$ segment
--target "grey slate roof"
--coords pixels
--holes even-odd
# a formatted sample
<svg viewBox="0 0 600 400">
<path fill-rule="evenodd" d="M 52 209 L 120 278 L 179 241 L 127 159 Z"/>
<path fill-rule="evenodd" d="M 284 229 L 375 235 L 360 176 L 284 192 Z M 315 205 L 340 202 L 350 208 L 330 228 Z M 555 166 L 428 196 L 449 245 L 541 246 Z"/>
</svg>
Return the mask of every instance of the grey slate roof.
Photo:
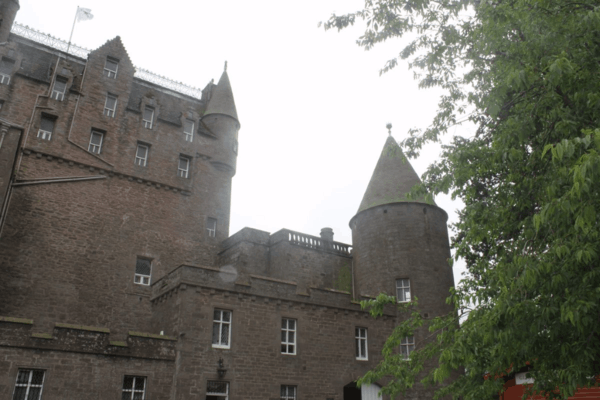
<svg viewBox="0 0 600 400">
<path fill-rule="evenodd" d="M 230 82 L 226 71 L 224 71 L 210 99 L 205 112 L 204 115 L 215 114 L 221 114 L 230 116 L 239 121 Z"/>
</svg>

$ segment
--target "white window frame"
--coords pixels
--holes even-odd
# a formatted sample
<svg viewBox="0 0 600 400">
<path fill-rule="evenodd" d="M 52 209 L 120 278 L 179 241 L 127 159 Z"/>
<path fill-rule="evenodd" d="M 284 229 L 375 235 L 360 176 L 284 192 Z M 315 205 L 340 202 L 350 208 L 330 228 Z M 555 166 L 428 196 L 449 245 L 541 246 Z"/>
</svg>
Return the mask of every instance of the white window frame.
<svg viewBox="0 0 600 400">
<path fill-rule="evenodd" d="M 26 389 L 25 395 L 24 399 L 30 399 L 30 388 L 40 388 L 39 395 L 36 399 L 31 400 L 37 400 L 41 399 L 42 394 L 43 390 L 43 386 L 45 379 L 45 370 L 33 369 L 19 369 L 16 380 L 12 398 L 16 399 L 17 392 L 17 388 L 21 388 L 25 387 Z M 41 384 L 32 384 L 33 373 L 36 371 L 40 371 L 43 373 L 42 380 Z M 19 383 L 19 375 L 23 372 L 28 373 L 27 383 Z"/>
<path fill-rule="evenodd" d="M 290 318 L 282 318 L 281 336 L 281 353 L 289 355 L 296 355 L 297 347 L 297 320 Z M 294 327 L 290 328 L 290 322 L 293 321 L 293 326 Z M 290 352 L 290 346 L 292 350 Z"/>
<path fill-rule="evenodd" d="M 406 278 L 396 279 L 396 291 L 397 299 L 398 303 L 403 303 L 410 302 L 412 297 L 411 294 L 410 279 Z"/>
<path fill-rule="evenodd" d="M 147 259 L 138 257 L 136 260 L 136 269 L 134 275 L 134 283 L 140 285 L 149 286 L 151 283 L 152 264 L 152 260 Z M 148 274 L 137 273 L 137 264 L 140 260 L 149 262 L 150 273 Z"/>
<path fill-rule="evenodd" d="M 187 119 L 184 122 L 184 127 L 183 132 L 185 136 L 185 141 L 190 142 L 190 143 L 193 142 L 193 135 L 195 126 L 195 122 L 193 120 Z M 186 122 L 192 123 L 191 124 L 191 130 L 189 131 L 186 130 Z"/>
<path fill-rule="evenodd" d="M 221 399 L 222 400 L 228 400 L 229 398 L 229 382 L 219 381 L 208 381 L 207 384 L 206 396 L 220 397 Z M 225 392 L 209 392 L 209 384 L 212 382 L 218 383 L 226 385 L 225 386 Z"/>
<path fill-rule="evenodd" d="M 143 118 L 144 128 L 151 129 L 152 129 L 153 126 L 154 112 L 155 111 L 153 107 L 149 106 L 145 106 L 142 118 Z M 146 110 L 150 110 L 151 112 L 150 120 L 147 120 L 146 117 Z"/>
<path fill-rule="evenodd" d="M 40 120 L 40 129 L 38 130 L 37 137 L 43 140 L 51 140 L 52 135 L 53 131 L 55 128 L 55 123 L 56 121 L 51 118 L 42 115 L 42 116 Z M 51 120 L 53 124 L 52 131 L 47 131 L 41 128 L 43 118 L 44 119 Z"/>
<path fill-rule="evenodd" d="M 357 360 L 368 360 L 368 332 L 367 328 L 359 327 L 355 327 L 355 354 Z M 360 345 L 364 343 L 364 352 L 363 350 L 363 346 Z"/>
<path fill-rule="evenodd" d="M 213 330 L 211 333 L 213 335 L 216 327 L 218 330 L 218 335 L 216 344 L 214 334 L 212 338 L 212 348 L 218 348 L 229 349 L 231 344 L 231 335 L 232 315 L 232 311 L 219 309 L 214 309 L 213 316 Z M 223 331 L 224 327 L 228 327 L 227 343 L 223 343 Z M 229 321 L 226 321 L 224 317 L 227 313 L 229 316 Z M 219 317 L 217 320 L 215 314 L 219 312 Z"/>
<path fill-rule="evenodd" d="M 134 163 L 139 166 L 146 167 L 149 153 L 149 145 L 138 143 L 136 150 Z M 143 157 L 138 155 L 138 151 L 142 148 L 145 149 L 145 153 Z"/>
<path fill-rule="evenodd" d="M 102 150 L 103 141 L 104 135 L 105 134 L 101 132 L 96 130 L 92 130 L 90 136 L 90 140 L 88 148 L 88 151 L 95 154 L 100 154 Z M 100 143 L 98 144 L 93 143 L 92 140 L 95 134 L 100 136 Z"/>
<path fill-rule="evenodd" d="M 296 400 L 297 398 L 297 386 L 291 385 L 281 385 L 281 389 L 280 400 Z"/>
<path fill-rule="evenodd" d="M 4 73 L 0 72 L 0 84 L 2 84 L 9 85 L 10 83 L 11 76 Z"/>
<path fill-rule="evenodd" d="M 187 179 L 189 177 L 190 163 L 191 165 L 189 157 L 181 156 L 179 157 L 178 166 L 178 172 L 177 174 L 179 177 Z M 185 162 L 184 167 L 183 169 L 182 167 L 182 161 Z"/>
<path fill-rule="evenodd" d="M 125 375 L 123 379 L 123 383 L 122 394 L 131 394 L 127 397 L 131 400 L 138 399 L 140 398 L 135 395 L 141 393 L 142 396 L 140 400 L 144 400 L 146 391 L 147 377 L 127 375 Z M 133 377 L 133 380 L 131 389 L 125 388 L 125 379 Z M 136 381 L 140 381 L 138 380 L 143 380 L 143 390 L 136 389 Z M 123 398 L 123 396 L 120 397 Z"/>
<path fill-rule="evenodd" d="M 110 94 L 107 94 L 105 101 L 104 111 L 103 114 L 111 118 L 114 118 L 116 114 L 116 110 L 118 99 L 118 97 Z M 109 98 L 110 99 L 114 99 L 114 108 L 109 108 L 108 103 Z"/>
<path fill-rule="evenodd" d="M 53 87 L 52 92 L 50 97 L 58 101 L 63 101 L 64 99 L 64 95 L 66 91 L 68 82 L 68 79 L 64 77 L 60 76 L 56 76 Z M 56 86 L 57 82 L 65 83 L 64 84 L 64 89 L 63 91 L 57 90 Z"/>
<path fill-rule="evenodd" d="M 411 353 L 415 351 L 415 341 L 414 336 L 408 336 L 401 339 L 400 350 L 401 348 L 401 353 L 404 359 L 407 360 L 409 359 Z"/>
<path fill-rule="evenodd" d="M 116 77 L 118 73 L 118 64 L 119 64 L 118 60 L 107 57 L 106 62 L 105 60 L 105 65 L 103 74 L 109 78 L 116 79 Z M 110 70 L 107 66 L 108 61 L 115 64 L 115 70 Z"/>
<path fill-rule="evenodd" d="M 217 220 L 218 219 L 209 217 L 207 220 L 206 227 L 208 234 L 209 237 L 216 237 L 217 224 Z M 210 223 L 213 222 L 214 220 L 214 225 L 210 226 Z"/>
</svg>

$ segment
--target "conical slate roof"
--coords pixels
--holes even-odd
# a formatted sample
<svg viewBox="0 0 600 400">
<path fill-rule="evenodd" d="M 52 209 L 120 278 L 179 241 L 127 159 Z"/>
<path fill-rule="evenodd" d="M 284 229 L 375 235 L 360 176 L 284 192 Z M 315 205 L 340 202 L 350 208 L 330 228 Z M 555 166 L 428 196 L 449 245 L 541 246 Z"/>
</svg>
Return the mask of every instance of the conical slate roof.
<svg viewBox="0 0 600 400">
<path fill-rule="evenodd" d="M 203 115 L 216 114 L 221 114 L 230 116 L 239 122 L 230 82 L 228 76 L 226 69 L 222 75 L 208 103 L 206 111 Z"/>
<path fill-rule="evenodd" d="M 408 201 L 405 196 L 412 188 L 415 185 L 421 183 L 420 179 L 404 155 L 394 138 L 390 135 L 386 141 L 379 159 L 365 193 L 359 208 L 357 214 L 369 208 L 380 205 L 406 201 Z M 424 197 L 413 201 L 421 202 L 425 203 Z"/>
</svg>

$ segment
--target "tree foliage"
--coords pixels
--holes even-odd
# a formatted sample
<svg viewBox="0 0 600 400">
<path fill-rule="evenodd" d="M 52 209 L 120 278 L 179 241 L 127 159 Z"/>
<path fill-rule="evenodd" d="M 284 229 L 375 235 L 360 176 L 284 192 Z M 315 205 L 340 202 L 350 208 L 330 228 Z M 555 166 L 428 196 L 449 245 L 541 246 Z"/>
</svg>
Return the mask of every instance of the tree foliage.
<svg viewBox="0 0 600 400">
<path fill-rule="evenodd" d="M 397 56 L 386 63 L 381 72 L 388 72 L 405 59 L 422 88 L 438 86 L 444 89 L 435 118 L 427 128 L 411 130 L 402 144 L 408 156 L 415 157 L 425 143 L 439 142 L 452 126 L 465 122 L 476 124 L 476 134 L 445 141 L 441 156 L 423 175 L 423 186 L 412 192 L 449 193 L 466 204 L 453 228 L 455 257 L 465 259 L 468 272 L 447 300 L 456 307 L 456 313 L 427 322 L 433 338 L 404 362 L 397 355 L 398 340 L 423 324 L 416 304 L 404 306 L 408 319 L 395 330 L 384 350 L 385 360 L 361 380 L 368 383 L 391 377 L 383 392 L 396 395 L 418 383 L 439 384 L 454 371 L 465 371 L 448 386 L 439 386 L 436 394 L 475 400 L 488 399 L 502 390 L 502 376 L 528 367 L 535 382 L 532 390 L 551 398 L 567 398 L 579 387 L 589 386 L 600 372 L 600 158 L 600 4 L 594 0 L 366 0 L 364 9 L 352 14 L 334 15 L 325 23 L 325 29 L 342 29 L 361 21 L 366 30 L 356 43 L 367 49 L 391 38 L 410 37 Z M 375 315 L 393 299 L 384 295 L 367 304 Z M 426 369 L 427 360 L 434 360 L 436 368 Z"/>
</svg>

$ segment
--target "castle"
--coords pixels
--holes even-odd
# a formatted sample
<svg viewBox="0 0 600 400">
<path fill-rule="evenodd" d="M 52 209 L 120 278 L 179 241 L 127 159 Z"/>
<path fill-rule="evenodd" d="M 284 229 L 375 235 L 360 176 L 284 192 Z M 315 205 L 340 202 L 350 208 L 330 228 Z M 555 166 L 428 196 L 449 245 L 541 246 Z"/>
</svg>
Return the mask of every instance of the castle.
<svg viewBox="0 0 600 400">
<path fill-rule="evenodd" d="M 283 229 L 273 234 L 248 227 L 229 235 L 231 184 L 236 171 L 239 122 L 228 73 L 194 93 L 138 75 L 118 36 L 84 57 L 10 32 L 19 7 L 18 0 L 6 0 L 0 8 L 0 399 L 299 399 L 376 400 L 378 385 L 356 386 L 354 381 L 381 361 L 381 348 L 402 316 L 393 306 L 386 309 L 382 318 L 374 319 L 357 303 L 383 292 L 396 295 L 401 303 L 416 296 L 425 319 L 453 311 L 444 301 L 453 285 L 445 212 L 435 205 L 405 201 L 404 195 L 419 179 L 391 135 L 387 140 L 357 213 L 350 219 L 353 245 L 335 242 L 331 229 L 324 228 L 319 237 Z M 426 329 L 402 341 L 399 351 L 407 357 L 426 338 Z M 406 396 L 411 399 L 431 399 L 431 391 L 418 387 Z"/>
</svg>

